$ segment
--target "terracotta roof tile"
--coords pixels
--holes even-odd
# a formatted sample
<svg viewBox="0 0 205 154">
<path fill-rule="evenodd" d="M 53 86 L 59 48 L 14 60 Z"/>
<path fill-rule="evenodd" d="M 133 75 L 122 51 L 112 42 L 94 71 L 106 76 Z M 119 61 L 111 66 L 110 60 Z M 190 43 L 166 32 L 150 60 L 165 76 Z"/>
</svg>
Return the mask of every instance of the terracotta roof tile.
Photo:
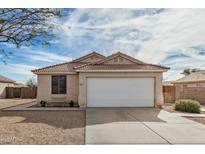
<svg viewBox="0 0 205 154">
<path fill-rule="evenodd" d="M 203 71 L 193 72 L 192 73 L 181 78 L 173 82 L 174 83 L 181 83 L 190 82 L 194 82 L 205 81 L 205 70 L 201 70 Z"/>
<path fill-rule="evenodd" d="M 74 60 L 71 62 L 80 62 L 80 61 L 85 59 L 89 57 L 94 55 L 100 57 L 101 59 L 105 58 L 105 56 L 98 53 L 94 51 L 95 52 L 92 52 L 88 54 Z"/>
<path fill-rule="evenodd" d="M 86 65 L 85 65 L 81 67 L 76 67 L 76 70 L 155 70 L 164 69 L 168 69 L 168 68 L 156 65 L 148 64 L 136 64 L 138 65 L 132 64 L 126 64 L 128 65 L 122 64 L 117 64 L 119 65 L 113 64 L 102 64 L 104 65 L 98 64 L 88 64 Z"/>
<path fill-rule="evenodd" d="M 104 62 L 109 60 L 113 58 L 118 56 L 122 56 L 122 57 L 127 59 L 135 63 L 140 64 L 145 64 L 145 63 L 139 60 L 132 57 L 121 52 L 118 52 L 113 54 L 109 56 L 108 56 L 105 58 L 101 60 L 96 62 L 96 64 L 100 64 L 104 63 Z"/>
<path fill-rule="evenodd" d="M 36 74 L 41 73 L 48 73 L 63 72 L 67 73 L 68 72 L 76 72 L 79 70 L 160 70 L 169 69 L 169 68 L 159 65 L 147 64 L 136 59 L 126 55 L 119 52 L 117 53 L 112 55 L 104 58 L 106 60 L 116 55 L 121 55 L 137 63 L 135 64 L 103 64 L 104 60 L 100 60 L 96 62 L 92 63 L 87 63 L 77 62 L 76 60 L 69 62 L 59 64 L 37 69 L 31 71 Z M 89 53 L 88 56 L 90 55 Z M 91 54 L 93 54 L 92 52 Z M 96 54 L 95 52 L 94 54 Z"/>
<path fill-rule="evenodd" d="M 59 64 L 46 67 L 38 69 L 32 70 L 33 73 L 45 73 L 60 72 L 75 72 L 74 67 L 78 66 L 83 64 L 84 63 L 72 62 L 68 62 L 60 64 Z"/>
</svg>

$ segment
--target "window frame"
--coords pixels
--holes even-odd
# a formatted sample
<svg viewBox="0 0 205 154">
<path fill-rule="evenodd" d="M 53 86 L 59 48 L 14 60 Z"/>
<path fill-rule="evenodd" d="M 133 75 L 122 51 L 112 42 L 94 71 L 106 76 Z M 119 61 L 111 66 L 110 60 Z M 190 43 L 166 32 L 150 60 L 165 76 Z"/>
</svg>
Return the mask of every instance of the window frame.
<svg viewBox="0 0 205 154">
<path fill-rule="evenodd" d="M 54 95 L 60 95 L 67 94 L 67 76 L 62 74 L 63 75 L 51 75 L 51 94 Z M 61 83 L 61 78 L 62 76 L 65 77 L 65 90 L 62 90 L 65 92 L 61 92 L 61 85 L 60 87 Z M 57 93 L 54 92 L 53 87 L 53 77 L 57 77 Z"/>
</svg>

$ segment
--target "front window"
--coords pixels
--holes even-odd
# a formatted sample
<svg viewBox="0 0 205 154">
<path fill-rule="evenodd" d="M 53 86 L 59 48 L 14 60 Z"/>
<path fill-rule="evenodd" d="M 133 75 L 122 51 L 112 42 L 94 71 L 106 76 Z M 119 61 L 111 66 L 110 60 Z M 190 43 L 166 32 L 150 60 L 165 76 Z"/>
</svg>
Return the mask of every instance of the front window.
<svg viewBox="0 0 205 154">
<path fill-rule="evenodd" d="M 66 94 L 66 75 L 54 75 L 56 76 L 52 76 L 52 94 Z"/>
</svg>

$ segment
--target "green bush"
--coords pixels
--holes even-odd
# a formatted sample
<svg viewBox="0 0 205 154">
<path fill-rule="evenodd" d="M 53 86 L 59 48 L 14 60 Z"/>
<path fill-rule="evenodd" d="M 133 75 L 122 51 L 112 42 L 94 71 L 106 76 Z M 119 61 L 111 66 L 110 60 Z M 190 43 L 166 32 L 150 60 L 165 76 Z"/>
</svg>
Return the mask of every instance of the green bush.
<svg viewBox="0 0 205 154">
<path fill-rule="evenodd" d="M 200 103 L 198 101 L 189 99 L 178 99 L 180 100 L 176 100 L 175 103 L 175 110 L 186 112 L 193 113 L 200 113 L 201 107 Z"/>
</svg>

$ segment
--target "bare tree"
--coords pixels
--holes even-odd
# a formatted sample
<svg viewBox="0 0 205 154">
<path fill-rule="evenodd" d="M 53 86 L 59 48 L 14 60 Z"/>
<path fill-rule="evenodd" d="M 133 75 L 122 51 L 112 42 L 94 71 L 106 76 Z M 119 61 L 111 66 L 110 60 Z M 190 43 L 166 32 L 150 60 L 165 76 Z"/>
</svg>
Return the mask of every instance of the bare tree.
<svg viewBox="0 0 205 154">
<path fill-rule="evenodd" d="M 33 78 L 31 78 L 27 80 L 26 85 L 32 87 L 37 86 L 36 80 Z"/>
<path fill-rule="evenodd" d="M 31 88 L 32 94 L 32 100 L 34 97 L 34 93 L 35 95 L 34 90 L 37 86 L 36 80 L 33 78 L 31 78 L 27 80 L 26 85 Z"/>
<path fill-rule="evenodd" d="M 50 40 L 54 37 L 53 29 L 57 28 L 57 24 L 51 21 L 52 18 L 61 17 L 61 14 L 60 9 L 56 9 L 40 8 L 39 9 L 33 8 L 15 8 L 17 9 L 9 8 L 2 9 L 2 7 L 0 10 L 0 45 L 4 43 L 7 43 L 15 45 L 17 47 L 34 45 L 38 43 L 40 43 L 43 45 L 48 45 Z M 0 48 L 0 58 L 4 57 L 5 58 L 9 56 L 12 52 L 9 52 L 4 50 Z"/>
</svg>

